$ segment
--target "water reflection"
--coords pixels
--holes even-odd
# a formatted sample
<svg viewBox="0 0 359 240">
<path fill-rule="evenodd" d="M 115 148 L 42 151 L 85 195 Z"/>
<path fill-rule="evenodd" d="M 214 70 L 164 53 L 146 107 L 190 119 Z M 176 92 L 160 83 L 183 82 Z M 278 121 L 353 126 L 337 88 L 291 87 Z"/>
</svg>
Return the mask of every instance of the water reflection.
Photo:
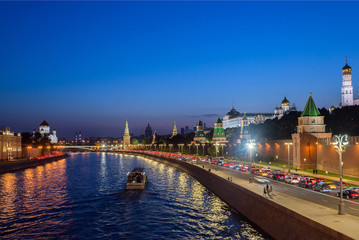
<svg viewBox="0 0 359 240">
<path fill-rule="evenodd" d="M 262 235 L 232 211 L 217 197 L 207 191 L 203 186 L 193 179 L 189 175 L 169 166 L 141 157 L 127 156 L 115 154 L 97 153 L 73 154 L 68 160 L 62 160 L 34 168 L 8 174 L 0 175 L 0 239 L 7 239 L 71 239 L 156 239 L 183 238 L 187 239 L 198 238 L 225 238 L 262 239 Z M 124 191 L 126 180 L 126 173 L 139 165 L 145 168 L 149 179 L 149 183 L 145 191 Z"/>
</svg>

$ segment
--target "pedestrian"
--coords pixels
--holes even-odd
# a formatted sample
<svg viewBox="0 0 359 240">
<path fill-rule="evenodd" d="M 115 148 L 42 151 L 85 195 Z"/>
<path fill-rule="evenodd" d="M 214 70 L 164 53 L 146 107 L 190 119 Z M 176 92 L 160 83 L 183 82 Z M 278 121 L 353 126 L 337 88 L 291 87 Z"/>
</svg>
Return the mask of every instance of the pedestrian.
<svg viewBox="0 0 359 240">
<path fill-rule="evenodd" d="M 316 168 L 316 176 L 318 174 L 318 170 Z"/>
<path fill-rule="evenodd" d="M 315 174 L 315 170 L 313 168 L 313 176 Z"/>
<path fill-rule="evenodd" d="M 328 176 L 328 171 L 326 171 L 326 176 Z"/>
<path fill-rule="evenodd" d="M 228 178 L 228 182 L 230 180 L 229 176 Z"/>
<path fill-rule="evenodd" d="M 266 196 L 266 188 L 264 186 L 263 195 L 264 196 Z"/>
<path fill-rule="evenodd" d="M 201 166 L 204 168 L 204 165 Z"/>
<path fill-rule="evenodd" d="M 266 190 L 269 194 L 269 187 L 267 183 L 266 186 Z"/>
<path fill-rule="evenodd" d="M 272 191 L 272 185 L 270 185 L 270 189 L 269 189 L 271 193 Z"/>
<path fill-rule="evenodd" d="M 211 172 L 211 169 L 209 167 L 208 171 Z"/>
<path fill-rule="evenodd" d="M 231 183 L 232 181 L 232 176 L 231 178 Z"/>
</svg>

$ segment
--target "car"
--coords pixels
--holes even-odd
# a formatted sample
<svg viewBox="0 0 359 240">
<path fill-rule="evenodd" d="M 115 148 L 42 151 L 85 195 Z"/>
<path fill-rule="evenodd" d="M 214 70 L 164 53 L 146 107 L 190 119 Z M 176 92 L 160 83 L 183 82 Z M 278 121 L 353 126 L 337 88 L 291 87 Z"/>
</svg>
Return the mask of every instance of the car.
<svg viewBox="0 0 359 240">
<path fill-rule="evenodd" d="M 346 189 L 344 190 L 343 191 L 343 198 L 350 199 L 350 198 L 354 199 L 358 199 L 359 197 L 359 196 L 358 192 L 357 192 L 353 190 L 350 190 Z M 336 195 L 339 197 L 340 197 L 340 191 L 338 191 Z"/>
<path fill-rule="evenodd" d="M 337 187 L 337 189 L 340 188 L 340 181 L 335 181 L 333 182 Z M 347 188 L 347 185 L 343 180 L 342 184 L 343 182 L 343 189 Z"/>
<path fill-rule="evenodd" d="M 333 182 L 329 183 L 328 184 L 331 189 L 337 189 L 337 185 Z"/>
<path fill-rule="evenodd" d="M 298 178 L 290 177 L 286 178 L 285 177 L 285 182 L 291 184 L 298 184 L 300 182 Z"/>
<path fill-rule="evenodd" d="M 330 186 L 326 183 L 325 182 L 321 182 L 321 183 L 316 184 L 313 188 L 314 191 L 325 192 L 330 192 L 331 190 Z"/>
<path fill-rule="evenodd" d="M 299 187 L 308 188 L 312 188 L 313 185 L 311 181 L 303 180 L 302 179 L 299 183 Z"/>
</svg>

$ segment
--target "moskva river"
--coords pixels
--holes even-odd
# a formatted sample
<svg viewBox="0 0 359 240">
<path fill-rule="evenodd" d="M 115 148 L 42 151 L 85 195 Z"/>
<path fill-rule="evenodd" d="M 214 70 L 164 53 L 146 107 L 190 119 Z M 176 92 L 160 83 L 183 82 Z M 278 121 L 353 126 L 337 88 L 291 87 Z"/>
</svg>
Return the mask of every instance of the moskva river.
<svg viewBox="0 0 359 240">
<path fill-rule="evenodd" d="M 111 153 L 77 153 L 66 159 L 22 171 L 0 175 L 0 239 L 264 239 L 267 238 L 252 226 L 216 196 L 187 174 L 167 165 L 144 158 Z M 142 191 L 124 191 L 127 173 L 135 167 L 144 167 L 149 180 L 146 190 Z"/>
</svg>

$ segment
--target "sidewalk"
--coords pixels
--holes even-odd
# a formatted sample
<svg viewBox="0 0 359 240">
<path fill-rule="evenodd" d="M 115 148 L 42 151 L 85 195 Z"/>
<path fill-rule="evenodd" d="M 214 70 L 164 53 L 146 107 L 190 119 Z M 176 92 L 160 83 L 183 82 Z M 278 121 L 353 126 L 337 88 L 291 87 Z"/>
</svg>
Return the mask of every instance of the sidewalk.
<svg viewBox="0 0 359 240">
<path fill-rule="evenodd" d="M 274 189 L 270 196 L 264 196 L 269 200 L 281 205 L 319 223 L 344 234 L 354 239 L 359 239 L 359 217 L 351 215 L 338 215 L 337 211 L 308 201 L 278 192 Z M 264 185 L 256 183 L 249 183 L 248 181 L 238 177 L 233 177 L 232 182 L 253 192 L 259 195 L 263 196 L 263 189 Z M 217 169 L 211 169 L 211 172 L 227 180 L 228 175 L 225 171 L 215 170 Z M 198 163 L 199 167 L 204 164 Z"/>
</svg>

